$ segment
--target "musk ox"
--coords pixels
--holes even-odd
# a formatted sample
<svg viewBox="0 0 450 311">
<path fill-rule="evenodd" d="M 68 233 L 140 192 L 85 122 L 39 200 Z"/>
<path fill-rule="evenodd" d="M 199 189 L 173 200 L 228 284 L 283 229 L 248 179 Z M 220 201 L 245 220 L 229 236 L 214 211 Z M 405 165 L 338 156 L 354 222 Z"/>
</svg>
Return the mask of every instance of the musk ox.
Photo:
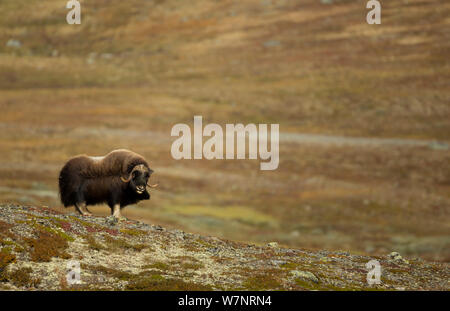
<svg viewBox="0 0 450 311">
<path fill-rule="evenodd" d="M 59 177 L 59 190 L 61 201 L 65 207 L 74 206 L 79 213 L 83 215 L 92 215 L 87 208 L 88 205 L 92 205 L 104 203 L 108 204 L 112 211 L 112 215 L 118 218 L 122 218 L 120 211 L 127 205 L 134 204 L 142 200 L 146 200 L 150 199 L 150 195 L 147 191 L 147 187 L 153 188 L 158 185 L 148 185 L 148 180 L 153 172 L 144 158 L 138 154 L 128 150 L 120 149 L 111 152 L 105 156 L 99 157 L 92 157 L 85 155 L 75 156 L 68 161 L 61 170 Z"/>
</svg>

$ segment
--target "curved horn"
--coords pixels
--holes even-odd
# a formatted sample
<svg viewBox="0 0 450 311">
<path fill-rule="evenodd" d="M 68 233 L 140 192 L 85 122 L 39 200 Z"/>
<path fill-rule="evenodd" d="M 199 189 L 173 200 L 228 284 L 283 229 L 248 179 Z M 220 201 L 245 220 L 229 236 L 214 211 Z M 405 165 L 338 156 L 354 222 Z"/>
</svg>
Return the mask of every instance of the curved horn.
<svg viewBox="0 0 450 311">
<path fill-rule="evenodd" d="M 155 188 L 158 187 L 158 184 L 149 185 L 147 182 L 147 187 L 151 188 Z"/>
<path fill-rule="evenodd" d="M 131 173 L 127 179 L 125 179 L 122 175 L 120 178 L 122 182 L 126 183 L 130 181 L 132 177 L 132 175 Z"/>
</svg>

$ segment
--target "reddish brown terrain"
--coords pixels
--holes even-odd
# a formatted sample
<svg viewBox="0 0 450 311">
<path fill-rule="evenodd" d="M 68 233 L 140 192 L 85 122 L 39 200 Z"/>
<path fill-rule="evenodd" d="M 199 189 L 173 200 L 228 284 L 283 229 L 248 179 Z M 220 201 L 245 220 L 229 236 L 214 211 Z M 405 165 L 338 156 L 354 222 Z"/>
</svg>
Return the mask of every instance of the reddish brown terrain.
<svg viewBox="0 0 450 311">
<path fill-rule="evenodd" d="M 365 1 L 335 0 L 272 1 L 268 0 L 230 1 L 121 0 L 82 1 L 82 25 L 67 25 L 65 18 L 67 11 L 59 0 L 5 0 L 0 6 L 0 202 L 49 207 L 64 212 L 57 195 L 58 172 L 67 159 L 77 154 L 102 155 L 116 148 L 128 148 L 145 156 L 155 171 L 153 179 L 161 184 L 150 200 L 124 210 L 124 215 L 131 219 L 228 239 L 261 244 L 274 241 L 286 246 L 333 251 L 346 250 L 370 256 L 384 256 L 394 250 L 406 256 L 446 262 L 450 261 L 450 43 L 450 2 L 441 0 L 384 1 L 382 5 L 382 25 L 367 25 Z M 178 123 L 192 124 L 194 115 L 202 115 L 204 123 L 278 123 L 280 127 L 280 165 L 276 171 L 259 171 L 259 160 L 173 160 L 170 154 L 172 126 Z M 93 209 L 97 215 L 107 215 L 109 208 L 100 206 Z"/>
</svg>

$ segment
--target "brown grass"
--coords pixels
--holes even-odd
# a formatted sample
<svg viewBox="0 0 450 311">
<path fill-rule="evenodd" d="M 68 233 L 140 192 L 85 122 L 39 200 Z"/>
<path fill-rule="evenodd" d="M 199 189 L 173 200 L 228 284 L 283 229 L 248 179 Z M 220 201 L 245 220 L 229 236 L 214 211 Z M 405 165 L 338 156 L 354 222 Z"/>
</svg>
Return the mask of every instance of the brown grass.
<svg viewBox="0 0 450 311">
<path fill-rule="evenodd" d="M 65 251 L 68 247 L 68 243 L 66 239 L 57 234 L 51 232 L 36 230 L 37 238 L 26 238 L 25 240 L 30 249 L 31 260 L 38 262 L 50 262 L 52 257 L 59 257 L 65 259 L 71 258 L 71 256 Z"/>
</svg>

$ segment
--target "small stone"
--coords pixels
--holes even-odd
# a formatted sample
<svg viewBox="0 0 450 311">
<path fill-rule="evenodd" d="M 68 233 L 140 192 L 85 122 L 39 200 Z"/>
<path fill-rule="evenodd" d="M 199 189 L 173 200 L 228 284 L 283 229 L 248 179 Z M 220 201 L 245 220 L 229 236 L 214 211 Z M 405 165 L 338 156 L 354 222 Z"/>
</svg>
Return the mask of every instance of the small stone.
<svg viewBox="0 0 450 311">
<path fill-rule="evenodd" d="M 114 226 L 118 223 L 118 219 L 115 217 L 111 215 L 111 216 L 106 217 L 105 220 L 106 224 L 110 226 Z"/>
<path fill-rule="evenodd" d="M 312 281 L 312 282 L 317 283 L 319 282 L 319 279 L 312 273 L 308 271 L 294 270 L 293 270 L 289 273 L 295 278 L 300 278 L 300 279 Z"/>
<path fill-rule="evenodd" d="M 270 40 L 266 41 L 262 44 L 266 47 L 277 47 L 281 45 L 280 41 L 276 40 Z"/>
<path fill-rule="evenodd" d="M 321 256 L 320 261 L 325 263 L 332 262 L 332 259 L 328 257 L 322 257 Z"/>
<path fill-rule="evenodd" d="M 183 231 L 179 230 L 174 230 L 173 232 L 175 236 L 179 239 L 184 240 L 185 238 L 185 233 Z"/>
<path fill-rule="evenodd" d="M 23 45 L 22 44 L 19 40 L 13 39 L 11 39 L 7 41 L 6 46 L 8 47 L 19 48 Z"/>
<path fill-rule="evenodd" d="M 388 258 L 396 262 L 405 263 L 405 264 L 409 264 L 409 261 L 408 261 L 404 259 L 403 258 L 398 252 L 391 252 L 388 256 Z"/>
<path fill-rule="evenodd" d="M 445 143 L 436 141 L 433 141 L 433 142 L 429 144 L 429 147 L 434 150 L 449 150 L 449 145 Z"/>
<path fill-rule="evenodd" d="M 114 55 L 110 53 L 102 53 L 101 56 L 102 59 L 104 59 L 108 60 L 113 59 Z"/>
<path fill-rule="evenodd" d="M 397 252 L 391 252 L 388 256 L 389 259 L 397 260 L 402 259 L 401 255 Z"/>
<path fill-rule="evenodd" d="M 295 237 L 299 237 L 300 236 L 300 232 L 296 230 L 294 232 L 293 230 L 290 234 L 291 236 L 295 238 Z"/>
<path fill-rule="evenodd" d="M 94 64 L 97 56 L 97 53 L 93 52 L 89 54 L 87 60 L 86 59 L 87 64 L 91 65 Z"/>
<path fill-rule="evenodd" d="M 271 264 L 275 266 L 280 266 L 285 264 L 288 262 L 281 260 L 271 260 Z"/>
<path fill-rule="evenodd" d="M 212 248 L 208 248 L 207 251 L 214 254 L 219 253 L 219 249 L 218 247 L 214 247 Z"/>
<path fill-rule="evenodd" d="M 279 244 L 276 242 L 270 242 L 266 245 L 269 247 L 275 248 L 279 247 Z"/>
</svg>

